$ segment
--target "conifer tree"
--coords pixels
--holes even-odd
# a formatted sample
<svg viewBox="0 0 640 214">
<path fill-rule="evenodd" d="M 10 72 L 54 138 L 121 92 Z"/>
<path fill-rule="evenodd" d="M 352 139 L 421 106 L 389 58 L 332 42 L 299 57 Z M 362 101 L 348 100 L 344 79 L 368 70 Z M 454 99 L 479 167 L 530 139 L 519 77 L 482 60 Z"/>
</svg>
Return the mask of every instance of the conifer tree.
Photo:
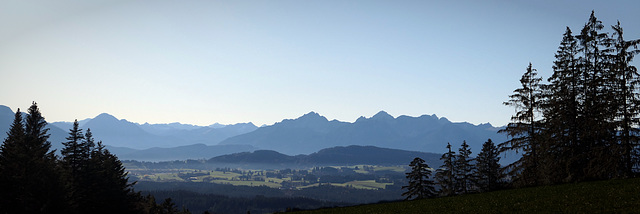
<svg viewBox="0 0 640 214">
<path fill-rule="evenodd" d="M 614 38 L 610 40 L 611 42 L 610 46 L 614 47 L 612 68 L 613 80 L 616 80 L 616 92 L 615 101 L 617 101 L 618 107 L 617 123 L 620 147 L 621 158 L 620 175 L 627 177 L 632 176 L 633 172 L 633 168 L 637 165 L 638 161 L 637 157 L 639 137 L 637 134 L 640 130 L 638 128 L 640 121 L 638 117 L 640 113 L 640 92 L 638 91 L 640 83 L 640 75 L 635 66 L 630 65 L 635 55 L 640 53 L 637 47 L 640 42 L 640 39 L 628 41 L 623 38 L 623 30 L 618 20 L 617 25 L 612 26 Z"/>
<path fill-rule="evenodd" d="M 25 176 L 23 167 L 18 161 L 22 161 L 26 159 L 24 151 L 25 138 L 25 134 L 22 116 L 19 108 L 15 114 L 13 123 L 11 124 L 10 129 L 0 148 L 0 213 L 18 213 L 21 209 L 17 206 L 20 202 L 15 194 L 20 191 L 19 186 L 22 182 L 21 178 Z"/>
<path fill-rule="evenodd" d="M 474 190 L 473 180 L 475 180 L 474 175 L 475 166 L 471 162 L 474 160 L 470 156 L 472 152 L 471 151 L 468 144 L 464 140 L 459 150 L 458 154 L 454 163 L 455 167 L 454 175 L 456 179 L 457 191 L 461 194 L 466 194 Z"/>
<path fill-rule="evenodd" d="M 91 197 L 97 193 L 97 191 L 91 188 L 94 184 L 92 177 L 96 177 L 95 175 L 99 169 L 95 168 L 90 161 L 92 150 L 94 146 L 92 134 L 89 128 L 84 136 L 76 119 L 71 130 L 69 130 L 69 135 L 66 139 L 69 141 L 63 143 L 64 147 L 61 152 L 63 156 L 61 164 L 66 175 L 67 184 L 67 188 L 69 192 L 68 198 L 71 208 L 71 212 L 82 213 L 92 212 L 95 208 L 94 204 L 96 200 L 88 200 L 93 198 L 97 199 L 101 196 Z"/>
<path fill-rule="evenodd" d="M 549 84 L 544 86 L 545 94 L 545 100 L 543 113 L 545 118 L 545 132 L 547 147 L 547 152 L 543 161 L 543 168 L 538 172 L 545 172 L 539 174 L 545 174 L 543 183 L 555 183 L 563 181 L 580 174 L 580 167 L 576 167 L 572 166 L 578 151 L 572 148 L 579 146 L 580 126 L 582 118 L 582 95 L 584 88 L 582 71 L 578 66 L 578 52 L 577 41 L 573 35 L 569 27 L 567 27 L 560 45 L 555 55 L 556 59 L 553 68 L 554 72 L 548 80 Z"/>
<path fill-rule="evenodd" d="M 542 146 L 542 136 L 541 138 L 542 122 L 539 116 L 543 102 L 543 94 L 540 82 L 543 78 L 537 77 L 537 71 L 533 68 L 531 62 L 520 80 L 521 88 L 514 90 L 514 94 L 510 95 L 510 100 L 503 104 L 515 107 L 516 113 L 511 119 L 512 122 L 498 132 L 507 134 L 511 139 L 498 145 L 501 152 L 510 151 L 522 152 L 522 157 L 507 167 L 515 180 L 520 185 L 533 185 L 538 184 L 538 164 L 540 160 L 539 153 Z"/>
<path fill-rule="evenodd" d="M 77 175 L 82 169 L 86 163 L 86 158 L 89 151 L 85 151 L 86 147 L 83 144 L 84 136 L 80 128 L 77 120 L 75 120 L 72 129 L 69 130 L 69 135 L 66 139 L 69 141 L 61 143 L 65 146 L 61 151 L 62 157 L 63 162 L 70 171 L 72 175 Z"/>
<path fill-rule="evenodd" d="M 578 62 L 583 75 L 584 92 L 583 106 L 580 133 L 580 144 L 573 148 L 577 153 L 571 166 L 580 169 L 584 170 L 570 179 L 576 181 L 594 179 L 605 179 L 615 176 L 619 163 L 617 151 L 619 151 L 616 140 L 616 128 L 615 119 L 618 108 L 615 104 L 615 81 L 610 72 L 610 54 L 612 50 L 608 47 L 609 37 L 607 33 L 600 32 L 604 26 L 601 21 L 597 19 L 593 10 L 588 21 L 577 37 L 579 50 L 582 54 Z"/>
<path fill-rule="evenodd" d="M 82 144 L 82 158 L 86 160 L 87 160 L 90 158 L 91 152 L 95 147 L 95 141 L 93 137 L 93 135 L 90 129 L 88 128 L 86 134 L 85 132 L 84 140 Z"/>
<path fill-rule="evenodd" d="M 85 191 L 84 185 L 86 178 L 83 173 L 86 168 L 86 160 L 81 158 L 82 148 L 81 141 L 84 137 L 82 131 L 79 127 L 77 120 L 75 120 L 72 127 L 69 131 L 69 136 L 65 139 L 69 141 L 61 143 L 65 146 L 61 151 L 62 159 L 60 163 L 63 170 L 64 177 L 66 182 L 67 194 L 67 200 L 70 206 L 69 212 L 74 213 L 80 213 L 88 211 L 83 208 L 87 203 L 84 199 L 87 199 L 87 191 Z"/>
<path fill-rule="evenodd" d="M 413 198 L 418 199 L 429 198 L 435 196 L 435 192 L 434 183 L 432 180 L 429 180 L 431 173 L 428 166 L 423 159 L 417 157 L 410 163 L 411 171 L 405 174 L 408 180 L 408 186 L 403 186 L 402 189 L 407 189 L 407 191 L 401 195 L 406 196 L 406 200 L 409 200 Z"/>
<path fill-rule="evenodd" d="M 455 161 L 456 155 L 452 148 L 449 142 L 446 147 L 448 150 L 448 152 L 444 153 L 440 159 L 443 161 L 443 165 L 438 169 L 436 170 L 436 174 L 435 176 L 436 182 L 440 187 L 439 194 L 443 196 L 450 196 L 455 195 L 456 191 L 456 180 L 454 175 L 455 167 Z"/>
<path fill-rule="evenodd" d="M 483 192 L 490 191 L 498 189 L 500 182 L 503 177 L 501 169 L 499 162 L 500 159 L 498 149 L 491 139 L 488 139 L 483 145 L 482 150 L 476 158 L 475 169 L 476 167 L 475 176 L 476 180 L 475 183 L 479 190 L 479 191 Z"/>
</svg>

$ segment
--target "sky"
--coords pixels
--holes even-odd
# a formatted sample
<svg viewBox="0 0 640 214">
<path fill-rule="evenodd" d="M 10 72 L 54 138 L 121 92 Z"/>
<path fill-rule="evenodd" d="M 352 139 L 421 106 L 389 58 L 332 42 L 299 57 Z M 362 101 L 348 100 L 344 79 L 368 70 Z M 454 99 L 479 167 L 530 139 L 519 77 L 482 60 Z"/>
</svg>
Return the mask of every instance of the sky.
<svg viewBox="0 0 640 214">
<path fill-rule="evenodd" d="M 361 116 L 370 117 L 382 109 L 394 116 L 436 115 L 454 121 L 467 121 L 474 124 L 490 123 L 497 127 L 507 124 L 515 109 L 502 105 L 519 85 L 519 79 L 530 61 L 544 79 L 551 75 L 554 56 L 566 27 L 578 33 L 592 11 L 608 28 L 619 19 L 628 39 L 639 39 L 640 1 L 573 1 L 565 0 L 523 1 L 513 0 L 423 1 L 331 0 L 313 1 L 285 0 L 230 1 L 41 0 L 0 0 L 0 104 L 24 110 L 35 100 L 49 122 L 91 118 L 106 112 L 119 118 L 139 123 L 182 123 L 200 125 L 252 122 L 257 125 L 268 125 L 313 111 L 333 120 L 352 122 Z"/>
</svg>

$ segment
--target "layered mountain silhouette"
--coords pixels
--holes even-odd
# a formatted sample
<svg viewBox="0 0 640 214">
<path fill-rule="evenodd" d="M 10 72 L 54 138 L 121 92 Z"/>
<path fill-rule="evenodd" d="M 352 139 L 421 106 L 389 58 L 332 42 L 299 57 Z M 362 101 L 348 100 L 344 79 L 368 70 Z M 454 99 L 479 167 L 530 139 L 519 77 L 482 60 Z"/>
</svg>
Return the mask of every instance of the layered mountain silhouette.
<svg viewBox="0 0 640 214">
<path fill-rule="evenodd" d="M 243 123 L 231 125 L 199 126 L 175 123 L 167 124 L 139 124 L 120 119 L 106 113 L 102 113 L 94 118 L 81 121 L 79 121 L 80 127 L 84 130 L 91 129 L 95 139 L 102 141 L 106 145 L 117 147 L 122 147 L 140 150 L 154 148 L 158 147 L 163 148 L 167 148 L 197 144 L 214 145 L 229 137 L 254 131 L 257 127 L 251 123 Z M 72 123 L 68 122 L 54 122 L 53 125 L 63 128 L 67 130 L 71 128 Z"/>
<path fill-rule="evenodd" d="M 244 123 L 229 125 L 214 124 L 209 126 L 199 126 L 175 123 L 169 124 L 138 124 L 104 113 L 94 117 L 78 121 L 84 132 L 90 128 L 96 141 L 103 142 L 109 150 L 123 160 L 158 161 L 194 159 L 206 159 L 216 156 L 257 150 L 249 145 L 215 145 L 229 137 L 250 132 L 258 128 L 251 123 Z M 63 147 L 62 142 L 65 142 L 69 131 L 72 127 L 73 122 L 54 122 L 47 125 L 49 129 L 51 148 L 57 150 L 58 154 Z M 0 105 L 0 140 L 6 138 L 6 134 L 9 129 L 14 117 L 14 113 L 9 107 Z"/>
<path fill-rule="evenodd" d="M 456 123 L 435 115 L 424 115 L 417 117 L 404 116 L 394 117 L 382 111 L 369 118 L 361 117 L 352 123 L 334 120 L 330 121 L 316 112 L 311 112 L 295 119 L 286 119 L 269 126 L 257 127 L 251 123 L 243 123 L 231 125 L 214 124 L 210 126 L 198 126 L 177 123 L 165 124 L 138 124 L 104 113 L 92 118 L 79 121 L 83 130 L 91 129 L 95 139 L 103 142 L 111 151 L 122 159 L 144 160 L 151 161 L 188 159 L 204 159 L 226 154 L 248 152 L 259 150 L 270 150 L 290 156 L 303 154 L 307 155 L 328 148 L 336 147 L 340 148 L 354 145 L 443 154 L 448 141 L 457 149 L 464 139 L 471 147 L 474 156 L 480 151 L 482 143 L 491 138 L 496 143 L 505 141 L 507 137 L 496 132 L 500 129 L 488 124 L 474 125 L 466 122 Z M 71 126 L 72 122 L 55 122 L 49 124 L 52 148 L 60 150 Z M 0 136 L 3 140 L 13 119 L 13 111 L 5 106 L 0 106 Z M 357 152 L 368 152 L 365 150 L 357 150 Z"/>
<path fill-rule="evenodd" d="M 454 123 L 444 118 L 439 118 L 435 115 L 424 115 L 419 117 L 401 116 L 395 118 L 382 110 L 371 118 L 361 117 L 352 123 L 336 121 L 330 121 L 317 113 L 311 112 L 293 120 L 288 119 L 270 126 L 259 128 L 252 132 L 226 139 L 219 144 L 224 145 L 251 145 L 258 148 L 277 151 L 288 155 L 307 154 L 329 147 L 356 145 L 368 145 L 377 147 L 437 153 L 444 153 L 447 141 L 457 148 L 465 139 L 475 154 L 479 152 L 483 143 L 489 138 L 496 142 L 503 142 L 507 137 L 496 132 L 500 129 L 487 124 L 475 125 L 468 123 Z"/>
</svg>

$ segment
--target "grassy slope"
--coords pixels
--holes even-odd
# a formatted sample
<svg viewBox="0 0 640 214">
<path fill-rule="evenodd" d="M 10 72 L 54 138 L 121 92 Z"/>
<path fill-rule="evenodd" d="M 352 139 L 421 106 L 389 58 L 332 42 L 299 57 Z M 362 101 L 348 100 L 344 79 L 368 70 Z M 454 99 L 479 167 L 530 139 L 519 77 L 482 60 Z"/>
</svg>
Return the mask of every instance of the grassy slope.
<svg viewBox="0 0 640 214">
<path fill-rule="evenodd" d="M 608 213 L 635 213 L 640 212 L 640 177 L 635 179 L 615 180 L 548 186 L 491 192 L 480 194 L 473 194 L 451 197 L 388 203 L 309 211 L 302 213 L 399 213 L 524 213 Z"/>
</svg>

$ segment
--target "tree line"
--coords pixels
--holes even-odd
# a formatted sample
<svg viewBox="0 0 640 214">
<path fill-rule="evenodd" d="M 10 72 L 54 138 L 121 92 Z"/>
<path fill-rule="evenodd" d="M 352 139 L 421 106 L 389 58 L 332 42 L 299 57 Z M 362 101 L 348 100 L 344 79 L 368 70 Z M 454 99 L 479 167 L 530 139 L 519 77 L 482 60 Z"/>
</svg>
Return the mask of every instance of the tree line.
<svg viewBox="0 0 640 214">
<path fill-rule="evenodd" d="M 436 172 L 435 180 L 428 180 L 432 173 L 422 159 L 417 158 L 410 164 L 412 171 L 406 174 L 410 185 L 404 186 L 406 199 L 453 195 L 479 191 L 491 191 L 507 183 L 513 187 L 533 186 L 606 179 L 637 177 L 640 170 L 640 75 L 636 67 L 630 63 L 639 52 L 640 39 L 625 40 L 620 22 L 612 26 L 613 33 L 603 32 L 604 26 L 593 11 L 577 36 L 567 27 L 555 56 L 552 74 L 544 84 L 530 62 L 520 80 L 520 85 L 504 104 L 515 108 L 516 112 L 507 126 L 499 132 L 509 135 L 509 140 L 495 146 L 490 140 L 485 143 L 481 152 L 472 164 L 468 147 L 464 141 L 456 156 L 448 143 L 448 152 L 441 157 L 444 163 Z M 522 154 L 520 159 L 502 169 L 498 162 L 500 153 L 514 151 Z M 434 185 L 440 186 L 436 192 Z"/>
<path fill-rule="evenodd" d="M 55 154 L 55 150 L 50 150 L 51 144 L 48 140 L 49 136 L 46 122 L 35 102 L 30 107 L 25 119 L 19 109 L 16 112 L 9 131 L 0 148 L 0 213 L 189 213 L 188 210 L 178 210 L 169 198 L 159 205 L 152 195 L 144 196 L 133 190 L 133 183 L 128 181 L 127 172 L 118 158 L 105 149 L 101 142 L 96 143 L 89 128 L 85 133 L 79 128 L 77 119 L 70 130 L 60 157 Z"/>
</svg>

